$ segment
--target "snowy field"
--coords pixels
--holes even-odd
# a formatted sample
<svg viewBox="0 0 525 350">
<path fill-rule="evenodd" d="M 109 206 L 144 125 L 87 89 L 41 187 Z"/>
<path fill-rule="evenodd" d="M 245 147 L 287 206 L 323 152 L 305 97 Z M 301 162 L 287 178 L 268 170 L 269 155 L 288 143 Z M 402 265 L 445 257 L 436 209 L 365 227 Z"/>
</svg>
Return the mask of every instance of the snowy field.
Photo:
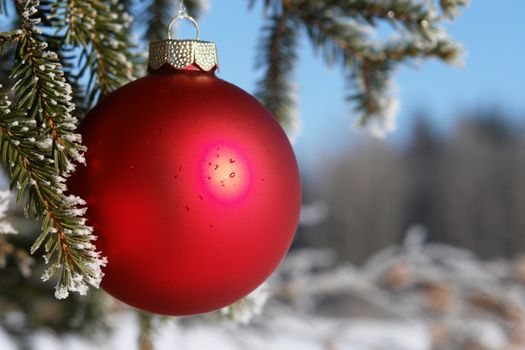
<svg viewBox="0 0 525 350">
<path fill-rule="evenodd" d="M 156 350 L 180 349 L 247 350 L 439 350 L 525 350 L 525 259 L 482 261 L 469 252 L 452 247 L 434 244 L 424 244 L 424 237 L 413 231 L 402 245 L 390 247 L 374 255 L 362 267 L 340 262 L 330 251 L 310 250 L 293 250 L 269 283 L 270 298 L 266 306 L 248 323 L 236 323 L 210 316 L 165 320 L 155 319 L 152 338 Z M 138 349 L 139 329 L 136 314 L 125 308 L 119 307 L 109 318 L 112 331 L 109 335 L 93 336 L 88 340 L 71 335 L 60 338 L 48 332 L 40 331 L 32 335 L 30 342 L 35 350 L 85 350 L 89 349 L 126 350 Z M 15 350 L 15 345 L 4 332 L 0 329 L 0 350 Z M 238 320 L 245 321 L 251 309 L 236 314 Z"/>
<path fill-rule="evenodd" d="M 272 349 L 279 350 L 299 349 L 308 350 L 328 350 L 335 349 L 358 350 L 381 349 L 404 350 L 421 350 L 430 349 L 429 336 L 424 325 L 416 323 L 388 321 L 366 320 L 339 321 L 320 318 L 301 319 L 290 315 L 272 321 L 271 326 L 265 329 L 258 329 L 247 326 L 230 326 L 209 322 L 201 322 L 190 326 L 169 322 L 160 326 L 155 337 L 155 348 L 159 350 L 176 349 L 199 350 L 205 349 L 224 350 L 268 350 Z M 126 350 L 137 349 L 138 329 L 133 314 L 125 313 L 114 316 L 112 320 L 115 328 L 112 336 L 92 342 L 73 336 L 59 338 L 49 333 L 40 332 L 32 337 L 31 342 L 35 350 L 90 350 L 94 348 L 104 350 Z M 16 350 L 15 344 L 0 330 L 0 350 Z"/>
</svg>

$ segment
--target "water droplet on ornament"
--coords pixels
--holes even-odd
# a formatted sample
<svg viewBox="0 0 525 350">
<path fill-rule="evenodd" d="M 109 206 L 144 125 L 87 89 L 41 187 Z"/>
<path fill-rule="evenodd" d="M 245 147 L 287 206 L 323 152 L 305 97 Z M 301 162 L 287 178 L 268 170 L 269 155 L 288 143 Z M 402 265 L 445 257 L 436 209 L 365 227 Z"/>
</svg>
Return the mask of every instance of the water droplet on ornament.
<svg viewBox="0 0 525 350">
<path fill-rule="evenodd" d="M 218 154 L 215 155 L 217 159 L 218 158 L 221 156 Z"/>
<path fill-rule="evenodd" d="M 213 164 L 210 162 L 208 162 L 208 166 L 211 166 Z"/>
<path fill-rule="evenodd" d="M 190 207 L 188 205 L 184 208 L 186 208 L 186 211 L 190 211 Z"/>
<path fill-rule="evenodd" d="M 219 151 L 220 149 L 220 147 L 216 147 L 216 150 Z"/>
<path fill-rule="evenodd" d="M 209 227 L 211 229 L 215 228 L 213 227 L 215 226 L 210 224 Z"/>
<path fill-rule="evenodd" d="M 219 167 L 220 166 L 216 164 L 214 167 L 214 170 L 217 170 Z"/>
<path fill-rule="evenodd" d="M 211 177 L 209 176 L 208 175 L 207 180 L 211 180 Z"/>
<path fill-rule="evenodd" d="M 236 173 L 235 175 L 235 172 L 231 172 L 233 173 L 230 173 L 229 177 L 231 178 L 235 177 Z"/>
<path fill-rule="evenodd" d="M 266 180 L 263 178 L 261 178 L 260 181 L 263 182 Z"/>
<path fill-rule="evenodd" d="M 136 169 L 135 168 L 135 166 L 133 165 L 129 165 L 129 168 L 132 170 Z"/>
<path fill-rule="evenodd" d="M 223 180 L 220 182 L 222 187 L 225 187 L 224 180 Z"/>
<path fill-rule="evenodd" d="M 178 178 L 178 175 L 175 175 L 173 176 L 175 180 L 176 179 Z"/>
<path fill-rule="evenodd" d="M 231 162 L 232 164 L 236 162 L 237 161 L 233 158 L 231 158 L 230 160 L 230 164 Z"/>
</svg>

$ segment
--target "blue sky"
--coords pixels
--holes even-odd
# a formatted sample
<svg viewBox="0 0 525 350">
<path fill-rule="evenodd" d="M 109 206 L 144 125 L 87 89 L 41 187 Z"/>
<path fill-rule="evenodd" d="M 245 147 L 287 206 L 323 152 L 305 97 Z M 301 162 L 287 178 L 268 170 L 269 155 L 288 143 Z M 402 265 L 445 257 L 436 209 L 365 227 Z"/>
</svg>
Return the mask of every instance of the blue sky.
<svg viewBox="0 0 525 350">
<path fill-rule="evenodd" d="M 414 66 L 404 66 L 395 74 L 401 106 L 398 116 L 398 130 L 387 138 L 396 141 L 404 138 L 409 132 L 416 112 L 424 109 L 429 115 L 430 120 L 441 130 L 445 130 L 453 124 L 458 111 L 487 107 L 498 106 L 514 115 L 521 113 L 525 121 L 525 74 L 523 64 L 525 60 L 525 21 L 521 18 L 525 12 L 525 0 L 492 1 L 474 0 L 457 20 L 446 25 L 452 37 L 465 46 L 464 68 L 452 67 L 433 60 Z M 302 131 L 295 144 L 300 163 L 305 167 L 315 167 L 318 159 L 329 156 L 338 150 L 348 147 L 348 142 L 360 136 L 353 128 L 354 118 L 349 112 L 349 107 L 344 101 L 344 84 L 339 68 L 326 68 L 321 59 L 314 54 L 307 41 L 303 39 L 300 52 L 300 60 L 295 73 L 299 98 L 299 109 L 302 120 Z M 253 63 L 262 20 L 260 7 L 248 12 L 245 0 L 222 1 L 209 0 L 209 9 L 200 20 L 202 40 L 216 41 L 219 51 L 220 77 L 233 83 L 252 93 L 255 83 L 260 76 Z"/>
</svg>

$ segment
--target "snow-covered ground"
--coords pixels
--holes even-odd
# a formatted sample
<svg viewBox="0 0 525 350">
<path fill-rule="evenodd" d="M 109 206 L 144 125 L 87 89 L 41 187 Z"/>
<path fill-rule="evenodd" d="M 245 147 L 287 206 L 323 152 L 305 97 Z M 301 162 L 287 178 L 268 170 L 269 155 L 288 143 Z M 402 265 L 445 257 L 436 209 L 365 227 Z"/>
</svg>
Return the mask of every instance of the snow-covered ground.
<svg viewBox="0 0 525 350">
<path fill-rule="evenodd" d="M 159 350 L 172 349 L 201 350 L 205 349 L 224 350 L 288 350 L 292 349 L 313 350 L 343 349 L 350 350 L 388 349 L 395 350 L 421 350 L 430 349 L 429 338 L 426 328 L 423 324 L 415 322 L 384 321 L 378 320 L 335 320 L 318 317 L 308 318 L 300 318 L 290 314 L 273 320 L 268 328 L 260 329 L 248 326 L 230 326 L 219 323 L 206 321 L 185 325 L 169 322 L 159 326 L 154 339 L 155 348 Z M 32 336 L 31 342 L 35 350 L 91 350 L 95 348 L 102 350 L 128 350 L 137 349 L 138 329 L 134 314 L 128 312 L 115 315 L 112 319 L 115 328 L 111 336 L 91 342 L 75 336 L 58 337 L 50 333 L 40 332 Z M 0 350 L 17 350 L 14 345 L 0 329 Z"/>
<path fill-rule="evenodd" d="M 482 261 L 467 251 L 438 244 L 425 244 L 423 235 L 415 231 L 409 234 L 403 245 L 390 247 L 374 255 L 362 267 L 339 262 L 332 252 L 308 249 L 292 251 L 268 285 L 272 296 L 263 311 L 248 324 L 237 324 L 224 320 L 217 320 L 216 315 L 170 320 L 155 319 L 153 339 L 156 350 L 182 349 L 245 350 L 445 350 L 525 350 L 525 259 Z M 31 335 L 30 342 L 35 350 L 85 350 L 89 349 L 114 350 L 132 350 L 138 348 L 139 329 L 136 314 L 129 309 L 116 306 L 109 319 L 112 332 L 108 335 L 90 335 L 89 341 L 74 335 L 59 337 L 44 330 Z M 0 328 L 0 350 L 15 350 L 15 345 Z M 244 303 L 259 308 L 258 297 Z M 242 313 L 240 320 L 244 320 L 247 313 Z"/>
</svg>

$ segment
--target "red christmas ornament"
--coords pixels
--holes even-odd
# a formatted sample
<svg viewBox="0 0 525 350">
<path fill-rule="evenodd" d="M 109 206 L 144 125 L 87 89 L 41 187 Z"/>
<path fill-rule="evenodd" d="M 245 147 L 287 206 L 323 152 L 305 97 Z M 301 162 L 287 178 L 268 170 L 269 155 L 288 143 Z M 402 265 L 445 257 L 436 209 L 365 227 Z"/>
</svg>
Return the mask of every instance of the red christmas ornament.
<svg viewBox="0 0 525 350">
<path fill-rule="evenodd" d="M 87 166 L 79 169 L 69 182 L 72 192 L 84 198 L 88 204 L 88 219 L 98 236 L 97 247 L 109 260 L 101 286 L 110 294 L 129 305 L 154 313 L 169 315 L 187 315 L 209 312 L 230 304 L 254 290 L 275 270 L 290 246 L 297 224 L 300 207 L 300 180 L 296 160 L 286 135 L 270 113 L 253 97 L 239 88 L 215 76 L 216 60 L 214 44 L 193 40 L 168 40 L 152 43 L 150 50 L 150 74 L 119 89 L 106 98 L 87 115 L 79 127 L 87 148 Z"/>
</svg>

